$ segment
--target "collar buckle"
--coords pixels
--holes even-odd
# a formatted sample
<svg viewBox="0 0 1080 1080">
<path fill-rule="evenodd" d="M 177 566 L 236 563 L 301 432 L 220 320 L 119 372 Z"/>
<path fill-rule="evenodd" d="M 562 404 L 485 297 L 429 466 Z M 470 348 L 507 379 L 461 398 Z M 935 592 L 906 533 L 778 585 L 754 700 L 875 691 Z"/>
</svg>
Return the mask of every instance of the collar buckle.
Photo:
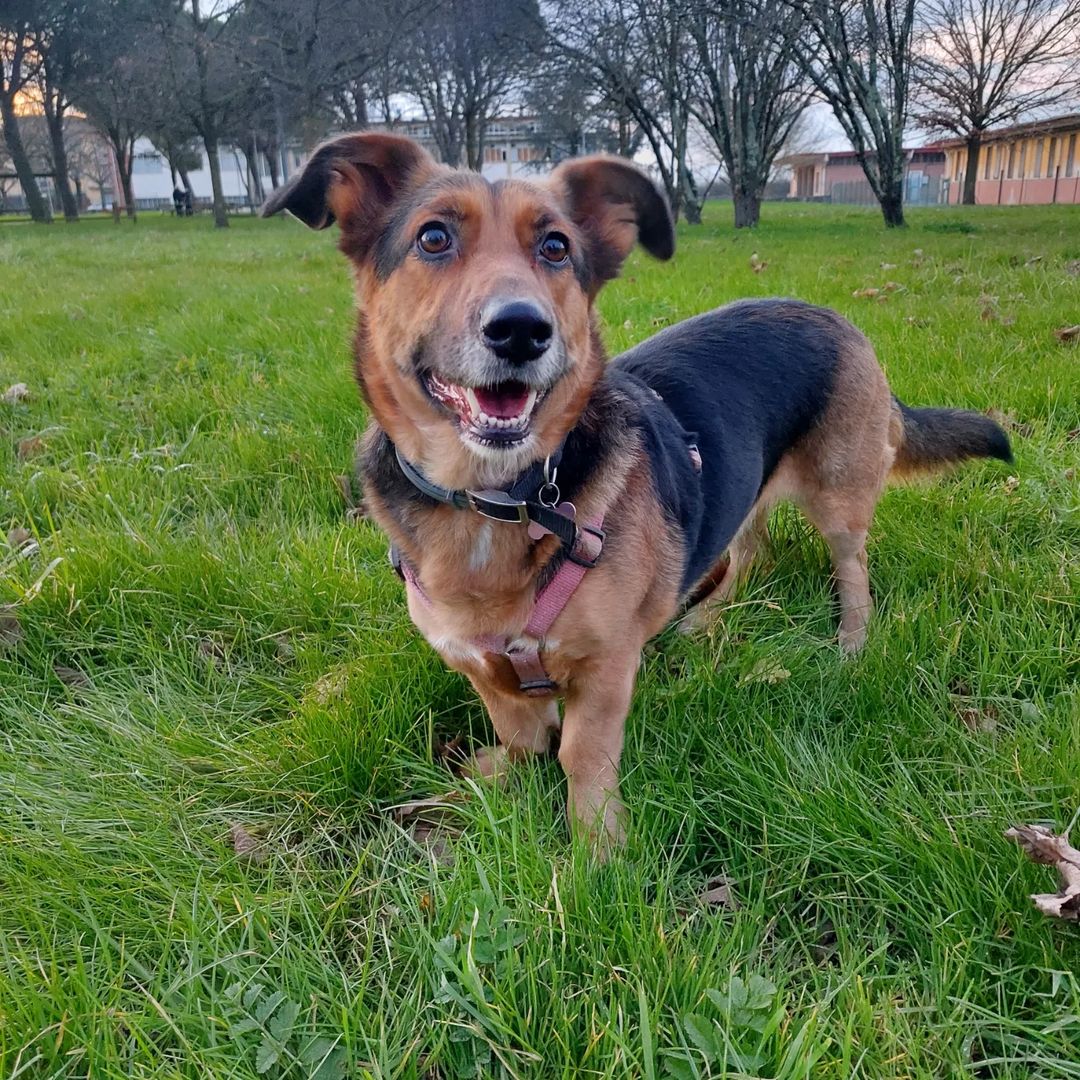
<svg viewBox="0 0 1080 1080">
<path fill-rule="evenodd" d="M 507 492 L 489 489 L 480 491 L 465 490 L 465 497 L 469 507 L 482 516 L 498 522 L 527 524 L 529 520 L 528 510 L 526 502 L 513 499 Z"/>
</svg>

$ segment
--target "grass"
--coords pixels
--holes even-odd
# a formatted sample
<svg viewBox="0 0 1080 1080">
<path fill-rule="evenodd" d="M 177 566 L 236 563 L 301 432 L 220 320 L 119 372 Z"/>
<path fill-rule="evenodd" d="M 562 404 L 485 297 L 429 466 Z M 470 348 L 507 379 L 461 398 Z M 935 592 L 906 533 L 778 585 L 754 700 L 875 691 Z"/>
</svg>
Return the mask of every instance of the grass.
<svg viewBox="0 0 1080 1080">
<path fill-rule="evenodd" d="M 885 496 L 871 538 L 878 617 L 862 657 L 840 662 L 824 547 L 794 513 L 774 520 L 774 551 L 712 637 L 665 636 L 645 660 L 628 729 L 624 787 L 633 837 L 624 857 L 598 868 L 567 837 L 557 762 L 524 767 L 504 791 L 454 778 L 434 753 L 439 739 L 489 737 L 480 705 L 413 632 L 377 530 L 346 521 L 333 477 L 347 469 L 363 419 L 349 371 L 350 282 L 331 238 L 286 221 L 237 221 L 223 234 L 202 219 L 0 228 L 0 387 L 26 382 L 30 400 L 0 407 L 0 523 L 34 534 L 21 552 L 0 546 L 0 604 L 9 604 L 0 659 L 0 1075 L 7 1077 L 662 1077 L 667 1076 L 1080 1078 L 1080 941 L 1076 926 L 1047 922 L 1027 898 L 1057 883 L 1001 839 L 1009 823 L 1046 820 L 1063 829 L 1080 803 L 1080 488 L 1080 353 L 1052 333 L 1080 318 L 1080 236 L 1074 208 L 913 211 L 907 230 L 886 233 L 872 210 L 769 205 L 757 232 L 735 235 L 721 206 L 699 230 L 683 229 L 673 265 L 636 257 L 600 301 L 613 352 L 664 324 L 742 295 L 788 294 L 835 306 L 868 332 L 903 399 L 1006 411 L 1015 423 L 1016 467 L 987 463 Z M 407 797 L 462 793 L 442 839 L 404 831 L 385 811 Z M 707 879 L 728 877 L 738 910 L 700 901 Z M 866 299 L 851 294 L 890 281 L 903 287 Z"/>
</svg>

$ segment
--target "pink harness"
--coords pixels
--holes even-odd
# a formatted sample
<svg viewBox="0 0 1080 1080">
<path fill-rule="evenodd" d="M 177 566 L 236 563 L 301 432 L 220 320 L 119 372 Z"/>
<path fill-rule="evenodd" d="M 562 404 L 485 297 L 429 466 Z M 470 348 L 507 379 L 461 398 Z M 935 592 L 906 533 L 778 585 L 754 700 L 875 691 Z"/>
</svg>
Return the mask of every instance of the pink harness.
<svg viewBox="0 0 1080 1080">
<path fill-rule="evenodd" d="M 518 679 L 521 692 L 532 697 L 551 696 L 558 692 L 558 684 L 551 679 L 543 665 L 540 652 L 545 635 L 565 608 L 587 572 L 599 557 L 603 541 L 602 516 L 578 531 L 578 559 L 565 558 L 552 579 L 536 596 L 533 607 L 520 638 L 510 639 L 500 635 L 486 635 L 473 640 L 473 644 L 483 651 L 505 656 L 510 662 Z M 399 571 L 407 587 L 428 607 L 433 607 L 433 602 L 423 589 L 415 570 L 407 560 L 399 558 Z"/>
</svg>

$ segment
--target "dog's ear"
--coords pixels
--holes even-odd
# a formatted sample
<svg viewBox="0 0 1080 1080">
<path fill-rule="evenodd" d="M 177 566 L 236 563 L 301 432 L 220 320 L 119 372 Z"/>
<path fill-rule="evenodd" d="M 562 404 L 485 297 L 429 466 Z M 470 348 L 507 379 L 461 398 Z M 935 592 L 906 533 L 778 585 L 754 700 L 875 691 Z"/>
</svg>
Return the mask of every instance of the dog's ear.
<svg viewBox="0 0 1080 1080">
<path fill-rule="evenodd" d="M 431 155 L 413 140 L 397 135 L 369 133 L 355 133 L 337 138 L 318 147 L 301 170 L 286 184 L 272 193 L 261 208 L 260 215 L 266 217 L 285 210 L 313 229 L 323 229 L 336 222 L 357 242 L 380 221 L 384 211 L 406 191 L 422 182 L 439 167 Z"/>
<path fill-rule="evenodd" d="M 642 171 L 624 159 L 610 156 L 598 155 L 566 161 L 554 169 L 549 183 L 562 199 L 572 219 L 587 239 L 589 269 L 595 282 L 594 293 L 608 280 L 615 277 L 636 240 L 654 257 L 666 260 L 674 254 L 675 236 L 671 213 L 664 195 Z"/>
</svg>

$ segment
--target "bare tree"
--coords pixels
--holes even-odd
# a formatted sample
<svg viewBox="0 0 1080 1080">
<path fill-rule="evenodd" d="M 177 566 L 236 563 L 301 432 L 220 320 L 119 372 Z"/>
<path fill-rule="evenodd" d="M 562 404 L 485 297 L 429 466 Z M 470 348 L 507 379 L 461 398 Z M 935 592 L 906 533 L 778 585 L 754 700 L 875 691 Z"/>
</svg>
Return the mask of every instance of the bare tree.
<svg viewBox="0 0 1080 1080">
<path fill-rule="evenodd" d="M 699 59 L 697 78 L 690 100 L 691 111 L 716 148 L 732 187 L 735 228 L 754 226 L 759 222 L 761 201 L 776 158 L 809 103 L 812 87 L 796 55 L 796 43 L 805 26 L 802 11 L 783 0 L 694 0 L 690 28 Z"/>
<path fill-rule="evenodd" d="M 967 142 L 962 200 L 974 205 L 978 164 L 985 130 L 993 126 L 1013 122 L 1069 100 L 1080 88 L 1080 0 L 928 0 L 922 12 L 923 38 L 915 69 L 919 103 L 914 116 L 929 129 L 955 134 Z"/>
<path fill-rule="evenodd" d="M 700 220 L 700 197 L 689 164 L 690 120 L 689 100 L 696 62 L 684 0 L 551 0 L 546 6 L 548 48 L 583 66 L 618 118 L 620 152 L 632 153 L 629 136 L 631 128 L 650 148 L 674 214 L 684 212 L 690 221 Z"/>
<path fill-rule="evenodd" d="M 0 9 L 0 117 L 5 143 L 33 220 L 39 223 L 52 223 L 52 213 L 48 202 L 43 196 L 35 178 L 33 166 L 22 139 L 16 107 L 16 100 L 36 76 L 40 65 L 40 57 L 35 48 L 34 3 L 11 3 Z"/>
<path fill-rule="evenodd" d="M 903 139 L 909 116 L 916 0 L 789 0 L 806 18 L 807 35 L 799 43 L 799 56 L 820 97 L 828 103 L 854 149 L 864 173 L 880 205 L 886 225 L 892 227 L 904 225 L 903 198 L 905 163 Z"/>
<path fill-rule="evenodd" d="M 465 164 L 476 171 L 482 167 L 488 124 L 519 84 L 530 52 L 530 40 L 540 22 L 535 0 L 442 0 L 420 21 L 404 46 L 401 62 L 405 88 L 422 108 L 443 161 L 452 165 Z"/>
</svg>

